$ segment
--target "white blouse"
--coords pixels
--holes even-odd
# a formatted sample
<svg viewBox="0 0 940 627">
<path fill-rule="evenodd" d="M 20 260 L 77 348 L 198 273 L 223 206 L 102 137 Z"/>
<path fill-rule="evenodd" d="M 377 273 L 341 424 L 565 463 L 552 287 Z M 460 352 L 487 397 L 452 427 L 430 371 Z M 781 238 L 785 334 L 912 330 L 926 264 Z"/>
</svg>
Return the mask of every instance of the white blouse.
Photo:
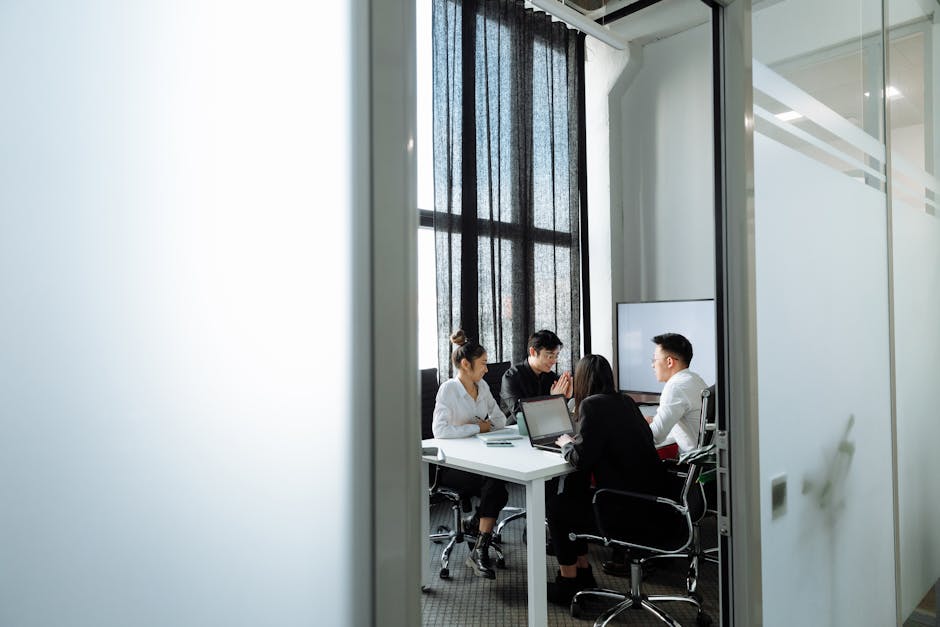
<svg viewBox="0 0 940 627">
<path fill-rule="evenodd" d="M 480 429 L 475 423 L 476 418 L 489 419 L 494 429 L 506 426 L 506 417 L 493 397 L 488 384 L 482 380 L 477 383 L 477 397 L 475 401 L 466 390 L 460 380 L 455 377 L 443 383 L 438 390 L 432 420 L 432 430 L 435 438 L 453 438 L 468 437 L 479 433 Z"/>
</svg>

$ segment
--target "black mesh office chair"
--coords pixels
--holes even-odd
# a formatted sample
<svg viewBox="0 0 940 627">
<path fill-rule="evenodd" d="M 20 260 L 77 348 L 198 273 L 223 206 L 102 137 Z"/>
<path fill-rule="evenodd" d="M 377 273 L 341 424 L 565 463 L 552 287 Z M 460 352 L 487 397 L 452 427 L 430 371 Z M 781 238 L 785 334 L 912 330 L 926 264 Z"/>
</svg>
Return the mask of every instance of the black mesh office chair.
<svg viewBox="0 0 940 627">
<path fill-rule="evenodd" d="M 686 551 L 666 554 L 651 555 L 644 559 L 644 564 L 660 559 L 677 558 L 690 560 L 686 578 L 687 590 L 690 594 L 696 593 L 700 560 L 718 563 L 717 548 L 703 550 L 701 539 L 701 523 L 706 515 L 713 515 L 717 513 L 709 505 L 709 493 L 714 487 L 714 449 L 712 445 L 715 417 L 715 384 L 702 391 L 701 398 L 702 402 L 699 434 L 695 451 L 707 451 L 710 455 L 700 457 L 698 464 L 700 469 L 698 478 L 691 489 L 699 493 L 696 497 L 701 500 L 705 510 L 699 520 L 694 521 L 692 542 Z M 689 466 L 684 460 L 687 455 L 681 455 L 677 465 L 671 469 L 672 473 L 681 478 L 685 478 Z M 714 503 L 713 495 L 710 502 Z"/>
<path fill-rule="evenodd" d="M 510 419 L 512 418 L 503 406 L 500 395 L 502 379 L 504 374 L 511 366 L 511 362 L 507 361 L 487 364 L 487 372 L 482 379 L 488 384 L 493 396 Z"/>
<path fill-rule="evenodd" d="M 699 442 L 700 447 L 711 445 L 714 441 L 716 425 L 716 386 L 712 385 L 702 392 L 702 414 L 704 418 L 701 425 L 702 431 Z M 704 488 L 707 516 L 717 516 L 717 484 L 716 480 L 717 468 L 716 462 L 704 465 L 700 481 Z M 712 563 L 719 563 L 717 547 L 701 550 L 701 543 L 699 543 L 700 555 L 702 559 Z"/>
<path fill-rule="evenodd" d="M 429 495 L 431 505 L 447 502 L 452 509 L 452 527 L 441 525 L 428 538 L 436 544 L 447 543 L 441 554 L 441 567 L 438 575 L 444 580 L 450 577 L 449 563 L 450 557 L 456 545 L 466 542 L 471 551 L 477 540 L 477 535 L 465 531 L 462 512 L 470 509 L 470 500 L 468 496 L 446 486 L 446 473 L 442 473 L 439 465 L 432 465 Z M 434 406 L 439 385 L 436 368 L 420 370 L 422 421 L 422 439 L 433 438 L 432 423 Z M 505 569 L 505 559 L 499 542 L 494 536 L 494 542 L 490 545 L 496 556 L 496 566 Z"/>
<path fill-rule="evenodd" d="M 421 434 L 422 440 L 426 439 L 433 438 L 432 426 L 433 412 L 437 393 L 440 386 L 438 379 L 438 372 L 436 368 L 429 368 L 420 371 L 421 424 Z"/>
<path fill-rule="evenodd" d="M 667 625 L 681 627 L 679 623 L 653 602 L 680 602 L 694 605 L 697 611 L 696 625 L 712 625 L 712 619 L 702 611 L 701 602 L 696 593 L 692 592 L 682 595 L 646 595 L 643 589 L 643 564 L 652 555 L 672 555 L 686 552 L 694 540 L 694 523 L 704 515 L 705 507 L 699 490 L 695 489 L 702 463 L 712 455 L 709 447 L 692 451 L 682 457 L 689 471 L 682 477 L 672 477 L 666 494 L 657 496 L 620 490 L 600 489 L 593 496 L 595 521 L 600 534 L 571 534 L 572 539 L 583 539 L 629 550 L 631 577 L 629 593 L 599 588 L 579 591 L 572 600 L 570 609 L 572 617 L 581 617 L 581 603 L 592 597 L 615 601 L 614 605 L 601 614 L 594 623 L 595 627 L 603 627 L 627 610 L 645 610 Z"/>
</svg>

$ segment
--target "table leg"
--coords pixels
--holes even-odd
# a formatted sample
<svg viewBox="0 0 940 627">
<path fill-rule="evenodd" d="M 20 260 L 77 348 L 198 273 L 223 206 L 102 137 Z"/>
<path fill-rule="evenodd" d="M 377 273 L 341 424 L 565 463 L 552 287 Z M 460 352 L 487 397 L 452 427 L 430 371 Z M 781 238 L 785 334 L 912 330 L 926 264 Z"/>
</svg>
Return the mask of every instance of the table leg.
<svg viewBox="0 0 940 627">
<path fill-rule="evenodd" d="M 429 482 L 429 478 L 431 470 L 430 464 L 426 462 L 422 462 L 421 501 L 421 555 L 422 559 L 421 566 L 421 580 L 422 590 L 429 588 L 431 576 L 429 560 L 430 555 L 429 542 L 430 531 Z"/>
<path fill-rule="evenodd" d="M 547 625 L 547 604 L 545 536 L 545 480 L 536 479 L 526 483 L 526 513 L 527 559 L 528 607 L 528 626 L 533 627 L 542 627 Z"/>
</svg>

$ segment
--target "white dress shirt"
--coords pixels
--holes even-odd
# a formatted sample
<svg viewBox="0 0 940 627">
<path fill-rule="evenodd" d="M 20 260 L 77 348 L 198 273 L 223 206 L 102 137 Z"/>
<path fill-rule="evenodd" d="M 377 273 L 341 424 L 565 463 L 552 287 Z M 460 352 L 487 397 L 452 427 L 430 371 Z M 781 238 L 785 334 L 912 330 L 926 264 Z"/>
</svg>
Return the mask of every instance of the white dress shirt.
<svg viewBox="0 0 940 627">
<path fill-rule="evenodd" d="M 492 394 L 487 383 L 481 380 L 477 384 L 477 399 L 473 399 L 464 387 L 460 380 L 455 377 L 443 383 L 438 390 L 432 420 L 432 430 L 435 438 L 454 438 L 467 437 L 480 433 L 480 428 L 475 422 L 476 418 L 489 419 L 494 429 L 506 426 L 506 418 Z"/>
<path fill-rule="evenodd" d="M 661 394 L 659 406 L 650 426 L 656 443 L 661 444 L 668 439 L 676 442 L 681 452 L 686 452 L 696 447 L 700 428 L 701 408 L 701 393 L 707 386 L 699 375 L 687 369 L 675 373 L 666 383 Z"/>
</svg>

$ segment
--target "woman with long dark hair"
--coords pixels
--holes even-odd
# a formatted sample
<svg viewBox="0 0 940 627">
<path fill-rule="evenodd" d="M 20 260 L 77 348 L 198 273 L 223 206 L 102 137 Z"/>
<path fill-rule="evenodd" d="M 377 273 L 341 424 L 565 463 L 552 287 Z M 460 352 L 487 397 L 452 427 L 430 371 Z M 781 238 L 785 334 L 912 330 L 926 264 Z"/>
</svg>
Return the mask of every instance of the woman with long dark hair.
<svg viewBox="0 0 940 627">
<path fill-rule="evenodd" d="M 665 470 L 656 451 L 651 430 L 636 404 L 630 397 L 617 392 L 611 367 L 608 361 L 601 355 L 586 355 L 578 362 L 573 381 L 574 410 L 579 432 L 575 438 L 563 434 L 557 441 L 566 460 L 577 468 L 577 472 L 566 477 L 562 488 L 547 498 L 547 515 L 551 538 L 560 569 L 553 585 L 549 583 L 549 599 L 566 605 L 578 590 L 597 586 L 587 556 L 587 544 L 583 541 L 570 541 L 569 532 L 594 529 L 591 501 L 591 479 L 597 488 L 609 488 L 654 494 L 661 490 L 665 476 Z"/>
</svg>

